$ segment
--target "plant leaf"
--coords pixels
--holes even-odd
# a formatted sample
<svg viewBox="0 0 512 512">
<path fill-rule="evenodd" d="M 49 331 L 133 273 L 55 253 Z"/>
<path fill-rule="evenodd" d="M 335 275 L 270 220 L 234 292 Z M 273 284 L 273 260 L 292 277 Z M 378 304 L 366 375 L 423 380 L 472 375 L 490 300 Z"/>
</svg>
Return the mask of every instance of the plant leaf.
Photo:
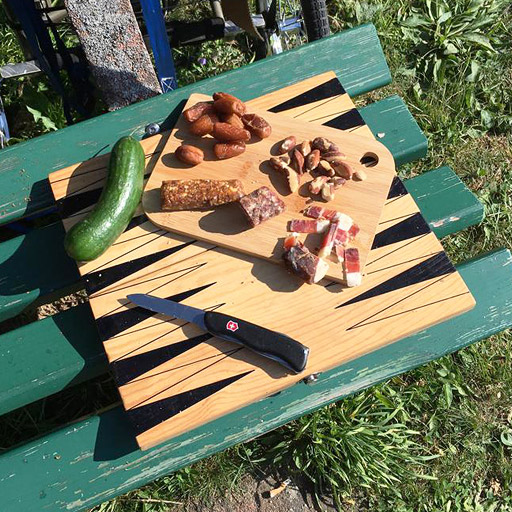
<svg viewBox="0 0 512 512">
<path fill-rule="evenodd" d="M 493 126 L 494 122 L 493 115 L 488 110 L 484 109 L 480 111 L 481 121 L 484 128 L 489 129 Z"/>
<path fill-rule="evenodd" d="M 452 43 L 447 43 L 445 48 L 444 55 L 450 55 L 457 54 L 459 51 L 457 47 Z"/>
<path fill-rule="evenodd" d="M 451 385 L 449 383 L 445 383 L 443 387 L 444 392 L 446 401 L 447 403 L 447 407 L 450 407 L 452 403 L 453 399 L 453 393 Z"/>
<path fill-rule="evenodd" d="M 480 66 L 475 60 L 472 60 L 471 65 L 471 71 L 466 77 L 466 81 L 472 83 L 476 82 L 479 74 Z"/>
<path fill-rule="evenodd" d="M 500 439 L 503 445 L 510 447 L 512 446 L 512 431 L 508 430 L 506 430 L 500 434 Z"/>
<path fill-rule="evenodd" d="M 461 38 L 478 44 L 483 47 L 489 50 L 495 52 L 494 48 L 490 42 L 488 37 L 487 37 L 482 34 L 475 32 L 471 32 L 460 35 Z"/>
<path fill-rule="evenodd" d="M 40 111 L 27 105 L 26 106 L 27 110 L 32 114 L 35 122 L 37 122 L 41 119 L 42 115 Z"/>
<path fill-rule="evenodd" d="M 47 130 L 52 130 L 57 131 L 58 129 L 54 122 L 49 118 L 45 116 L 43 116 L 42 115 L 41 120 L 44 126 Z"/>
<path fill-rule="evenodd" d="M 437 21 L 438 25 L 440 25 L 452 17 L 452 12 L 450 11 L 448 11 L 441 15 Z"/>
<path fill-rule="evenodd" d="M 419 27 L 421 26 L 426 27 L 430 25 L 429 21 L 423 17 L 418 15 L 419 14 L 414 14 L 408 18 L 405 19 L 402 23 L 403 26 L 414 28 Z"/>
</svg>

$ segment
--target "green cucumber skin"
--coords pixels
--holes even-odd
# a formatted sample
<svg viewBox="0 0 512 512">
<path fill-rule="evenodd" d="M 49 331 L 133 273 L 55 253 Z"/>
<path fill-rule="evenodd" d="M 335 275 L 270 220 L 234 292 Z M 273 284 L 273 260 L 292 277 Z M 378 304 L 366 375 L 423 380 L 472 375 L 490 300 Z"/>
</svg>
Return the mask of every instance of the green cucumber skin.
<svg viewBox="0 0 512 512">
<path fill-rule="evenodd" d="M 90 261 L 97 258 L 111 246 L 126 228 L 133 216 L 142 196 L 145 164 L 145 154 L 140 142 L 129 136 L 121 138 L 114 146 L 109 161 L 107 179 L 99 200 L 92 211 L 82 220 L 76 224 L 67 232 L 64 243 L 65 249 L 69 256 L 78 261 Z"/>
</svg>

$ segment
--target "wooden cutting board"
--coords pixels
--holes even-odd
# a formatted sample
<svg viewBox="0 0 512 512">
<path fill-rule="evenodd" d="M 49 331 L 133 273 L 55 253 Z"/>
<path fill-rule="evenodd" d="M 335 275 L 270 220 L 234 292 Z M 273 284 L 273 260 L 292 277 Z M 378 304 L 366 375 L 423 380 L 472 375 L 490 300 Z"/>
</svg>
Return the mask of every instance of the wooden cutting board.
<svg viewBox="0 0 512 512">
<path fill-rule="evenodd" d="M 203 138 L 189 134 L 189 125 L 184 118 L 180 117 L 154 167 L 145 189 L 143 199 L 143 207 L 149 219 L 162 228 L 276 262 L 282 265 L 282 246 L 290 219 L 305 218 L 301 212 L 308 204 L 321 204 L 347 214 L 359 225 L 360 231 L 353 245 L 359 249 L 362 270 L 372 243 L 388 190 L 395 173 L 393 157 L 386 147 L 373 139 L 334 128 L 297 120 L 282 113 L 272 113 L 251 107 L 249 111 L 263 116 L 273 126 L 270 138 L 250 142 L 242 156 L 225 160 L 217 160 L 213 154 L 214 139 L 209 136 Z M 364 168 L 369 178 L 363 182 L 349 181 L 337 191 L 335 199 L 328 203 L 309 193 L 307 183 L 312 179 L 309 173 L 303 175 L 303 184 L 298 193 L 290 193 L 283 175 L 271 168 L 268 160 L 281 140 L 292 134 L 300 141 L 313 139 L 318 136 L 327 138 L 336 143 L 354 169 Z M 286 212 L 251 229 L 238 206 L 234 203 L 206 211 L 188 211 L 160 212 L 160 188 L 163 181 L 172 179 L 240 179 L 247 194 L 264 185 L 278 192 L 286 205 Z M 188 143 L 203 149 L 206 161 L 194 167 L 184 165 L 175 157 L 174 151 L 182 143 Z M 332 256 L 327 277 L 339 281 L 343 281 L 342 265 Z M 323 235 L 302 236 L 310 250 L 316 252 Z M 210 96 L 195 94 L 188 99 L 185 109 L 198 102 L 211 100 Z M 362 165 L 361 160 L 370 155 L 378 160 L 376 165 L 368 168 Z"/>
<path fill-rule="evenodd" d="M 192 430 L 196 427 L 300 382 L 305 375 L 328 370 L 472 308 L 474 299 L 400 180 L 395 177 L 389 190 L 366 267 L 366 274 L 361 287 L 349 289 L 326 279 L 316 286 L 303 285 L 279 265 L 159 229 L 139 212 L 125 232 L 107 252 L 95 261 L 80 266 L 97 326 L 138 444 L 143 449 Z M 128 293 L 148 293 L 176 300 L 192 306 L 229 313 L 293 336 L 311 348 L 306 371 L 300 375 L 290 375 L 278 364 L 237 346 L 209 336 L 194 326 L 151 313 L 134 306 L 125 298 Z M 287 112 L 298 118 L 331 125 L 371 137 L 371 133 L 333 73 L 326 73 L 251 101 L 260 108 Z M 90 210 L 99 196 L 106 173 L 107 154 L 50 174 L 51 185 L 67 229 Z M 166 133 L 143 140 L 149 170 L 165 144 Z"/>
</svg>

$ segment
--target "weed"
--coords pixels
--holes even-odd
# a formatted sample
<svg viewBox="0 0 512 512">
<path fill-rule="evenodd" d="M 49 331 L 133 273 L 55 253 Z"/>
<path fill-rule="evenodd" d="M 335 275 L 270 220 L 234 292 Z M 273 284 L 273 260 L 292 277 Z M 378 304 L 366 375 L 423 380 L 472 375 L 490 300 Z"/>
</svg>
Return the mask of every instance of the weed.
<svg viewBox="0 0 512 512">
<path fill-rule="evenodd" d="M 501 43 L 499 36 L 501 23 L 500 19 L 507 4 L 502 0 L 465 0 L 461 1 L 435 0 L 428 0 L 410 9 L 410 14 L 401 23 L 403 36 L 414 43 L 414 54 L 413 66 L 415 70 L 436 81 L 442 82 L 446 77 L 452 77 L 451 71 L 456 70 L 459 74 L 461 62 L 468 68 L 466 78 L 473 81 L 478 69 L 478 61 L 489 57 Z"/>
</svg>

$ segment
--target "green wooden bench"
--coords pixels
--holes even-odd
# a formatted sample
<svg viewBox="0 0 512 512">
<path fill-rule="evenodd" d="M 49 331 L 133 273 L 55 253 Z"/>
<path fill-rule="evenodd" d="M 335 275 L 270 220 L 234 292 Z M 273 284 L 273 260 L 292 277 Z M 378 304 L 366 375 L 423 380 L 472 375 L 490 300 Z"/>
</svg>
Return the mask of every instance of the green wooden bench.
<svg viewBox="0 0 512 512">
<path fill-rule="evenodd" d="M 478 305 L 466 314 L 402 340 L 321 375 L 314 385 L 300 384 L 142 453 L 138 450 L 119 405 L 48 434 L 0 454 L 0 493 L 4 511 L 79 510 L 91 507 L 220 450 L 262 434 L 308 412 L 405 371 L 459 349 L 511 326 L 512 283 L 511 256 L 507 250 L 500 250 L 458 266 Z M 0 217 L 4 224 L 55 208 L 46 179 L 48 173 L 97 153 L 105 153 L 121 135 L 132 134 L 141 137 L 149 121 L 171 126 L 188 94 L 229 88 L 246 100 L 333 68 L 352 97 L 386 85 L 391 79 L 374 27 L 365 25 L 289 52 L 178 90 L 4 150 L 0 162 Z M 0 415 L 107 372 L 107 364 L 87 303 L 0 335 Z M 62 252 L 63 227 L 58 222 L 0 243 L 0 319 L 12 318 L 29 306 L 44 301 L 45 296 L 80 287 L 76 266 Z M 437 236 L 442 237 L 482 221 L 483 206 L 448 167 L 441 167 L 405 182 Z M 394 95 L 359 110 L 373 133 L 386 133 L 381 140 L 390 150 L 399 166 L 426 155 L 427 141 L 400 98 Z M 266 80 L 254 81 L 254 76 L 264 76 Z"/>
</svg>

